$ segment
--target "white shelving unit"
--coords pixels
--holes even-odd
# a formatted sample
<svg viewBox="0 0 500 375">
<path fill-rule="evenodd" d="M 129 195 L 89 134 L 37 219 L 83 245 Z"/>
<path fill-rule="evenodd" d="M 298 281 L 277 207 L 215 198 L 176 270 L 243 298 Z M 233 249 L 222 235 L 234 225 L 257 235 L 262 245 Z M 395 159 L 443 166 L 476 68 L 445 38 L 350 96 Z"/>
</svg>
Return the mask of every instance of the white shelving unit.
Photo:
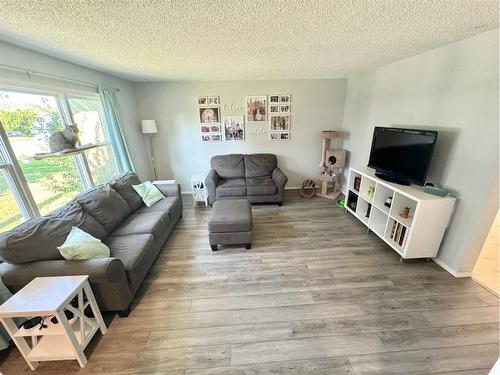
<svg viewBox="0 0 500 375">
<path fill-rule="evenodd" d="M 455 198 L 449 196 L 445 197 L 440 197 L 426 193 L 420 187 L 399 185 L 377 178 L 373 169 L 363 168 L 351 168 L 349 172 L 347 197 L 345 208 L 382 239 L 405 259 L 420 258 L 432 258 L 437 255 L 444 233 L 449 223 L 455 202 Z M 410 210 L 409 218 L 404 218 L 399 215 L 407 206 Z M 384 204 L 388 197 L 392 197 L 392 203 L 389 208 Z M 371 189 L 374 194 L 368 194 Z"/>
</svg>

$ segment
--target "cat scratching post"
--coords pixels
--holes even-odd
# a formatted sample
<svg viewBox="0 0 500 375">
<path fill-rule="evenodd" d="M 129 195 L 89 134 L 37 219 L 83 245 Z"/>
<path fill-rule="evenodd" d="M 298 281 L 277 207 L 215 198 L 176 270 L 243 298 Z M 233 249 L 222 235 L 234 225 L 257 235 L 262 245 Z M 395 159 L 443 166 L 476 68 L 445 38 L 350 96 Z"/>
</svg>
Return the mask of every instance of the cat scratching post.
<svg viewBox="0 0 500 375">
<path fill-rule="evenodd" d="M 322 143 L 322 153 L 319 167 L 321 168 L 320 175 L 321 186 L 320 191 L 317 195 L 331 199 L 335 199 L 340 195 L 340 191 L 336 188 L 337 175 L 345 165 L 346 155 L 346 151 L 341 149 L 330 149 L 333 140 L 342 138 L 342 133 L 337 131 L 321 131 Z M 331 188 L 328 187 L 331 183 Z"/>
</svg>

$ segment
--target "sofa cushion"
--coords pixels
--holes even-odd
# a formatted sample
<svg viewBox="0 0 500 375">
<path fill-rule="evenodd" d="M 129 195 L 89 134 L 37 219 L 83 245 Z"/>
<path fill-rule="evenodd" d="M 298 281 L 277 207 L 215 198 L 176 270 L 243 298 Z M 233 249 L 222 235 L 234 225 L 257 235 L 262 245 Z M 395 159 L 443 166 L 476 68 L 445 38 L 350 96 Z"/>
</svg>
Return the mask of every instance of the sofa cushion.
<svg viewBox="0 0 500 375">
<path fill-rule="evenodd" d="M 276 155 L 272 154 L 252 154 L 244 156 L 245 172 L 245 178 L 270 178 L 274 169 L 276 168 L 277 164 L 277 160 Z"/>
<path fill-rule="evenodd" d="M 219 177 L 226 179 L 237 178 L 244 178 L 245 176 L 244 156 L 241 154 L 230 154 L 228 155 L 219 155 L 212 157 L 211 162 L 211 168 L 216 171 Z"/>
<path fill-rule="evenodd" d="M 155 238 L 159 238 L 162 232 L 166 230 L 166 228 L 170 221 L 168 212 L 164 211 L 151 211 L 142 213 L 136 212 L 129 217 L 113 232 L 113 236 L 118 236 L 140 234 L 153 234 Z"/>
<path fill-rule="evenodd" d="M 108 233 L 112 233 L 131 213 L 131 210 L 128 204 L 110 185 L 107 184 L 102 186 L 97 187 L 79 195 L 75 200 L 83 206 L 85 210 L 93 216 L 105 229 Z"/>
<path fill-rule="evenodd" d="M 85 214 L 82 208 L 79 204 L 71 203 L 60 208 L 48 215 L 31 219 L 8 231 L 0 234 L 0 257 L 7 262 L 13 264 L 19 264 L 45 260 L 58 260 L 63 259 L 57 247 L 63 244 L 71 230 L 73 226 L 80 226 L 85 223 Z"/>
<path fill-rule="evenodd" d="M 109 183 L 112 188 L 127 202 L 132 211 L 135 211 L 143 205 L 142 199 L 132 187 L 132 183 L 135 185 L 140 184 L 140 180 L 136 174 L 132 172 L 128 172 L 115 176 Z"/>
<path fill-rule="evenodd" d="M 150 207 L 143 207 L 139 209 L 136 213 L 145 213 L 153 211 L 169 212 L 169 219 L 180 217 L 182 213 L 182 206 L 179 197 L 166 197 Z"/>
<path fill-rule="evenodd" d="M 272 195 L 277 193 L 277 187 L 275 183 L 272 179 L 268 178 L 253 178 L 249 179 L 246 179 L 247 191 L 247 195 L 249 196 L 268 195 Z"/>
<path fill-rule="evenodd" d="M 246 196 L 247 191 L 246 186 L 245 179 L 225 179 L 221 180 L 216 188 L 216 197 L 227 197 L 242 196 Z"/>
<path fill-rule="evenodd" d="M 56 218 L 68 220 L 73 220 L 74 226 L 75 226 L 96 238 L 102 240 L 106 239 L 109 235 L 101 224 L 92 216 L 86 211 L 80 203 L 73 201 L 53 211 L 45 216 L 48 218 Z"/>
<path fill-rule="evenodd" d="M 152 234 L 135 234 L 137 235 L 113 236 L 109 237 L 104 243 L 109 247 L 111 256 L 121 260 L 124 266 L 130 285 L 131 290 L 135 292 L 145 277 L 150 267 L 152 260 L 151 258 L 155 256 L 155 241 Z"/>
</svg>

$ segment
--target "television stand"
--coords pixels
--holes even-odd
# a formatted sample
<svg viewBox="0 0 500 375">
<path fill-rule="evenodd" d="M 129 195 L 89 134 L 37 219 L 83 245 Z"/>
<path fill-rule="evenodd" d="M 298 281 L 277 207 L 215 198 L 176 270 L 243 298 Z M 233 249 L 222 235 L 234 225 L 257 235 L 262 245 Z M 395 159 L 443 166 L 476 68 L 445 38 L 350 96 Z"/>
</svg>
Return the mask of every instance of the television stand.
<svg viewBox="0 0 500 375">
<path fill-rule="evenodd" d="M 383 180 L 393 183 L 401 185 L 408 186 L 410 185 L 410 182 L 404 179 L 399 178 L 396 176 L 391 174 L 387 174 L 382 172 L 377 172 L 376 171 L 375 176 Z"/>
<path fill-rule="evenodd" d="M 403 186 L 384 181 L 375 175 L 374 171 L 366 168 L 351 168 L 349 173 L 345 209 L 351 213 L 399 254 L 404 259 L 427 258 L 434 258 L 437 254 L 452 213 L 455 202 L 455 198 L 449 196 L 441 197 L 425 193 L 421 187 L 411 186 Z"/>
</svg>

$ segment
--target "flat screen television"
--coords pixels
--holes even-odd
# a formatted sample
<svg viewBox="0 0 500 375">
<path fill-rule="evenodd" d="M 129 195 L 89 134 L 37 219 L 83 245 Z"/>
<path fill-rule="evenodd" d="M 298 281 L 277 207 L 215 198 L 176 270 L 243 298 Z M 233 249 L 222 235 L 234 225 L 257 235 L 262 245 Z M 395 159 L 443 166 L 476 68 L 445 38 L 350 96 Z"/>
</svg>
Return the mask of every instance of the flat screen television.
<svg viewBox="0 0 500 375">
<path fill-rule="evenodd" d="M 400 184 L 407 185 L 411 183 L 421 186 L 425 184 L 426 179 L 438 133 L 434 131 L 411 129 L 380 127 L 375 127 L 373 137 L 368 167 L 376 169 L 376 177 Z"/>
</svg>

